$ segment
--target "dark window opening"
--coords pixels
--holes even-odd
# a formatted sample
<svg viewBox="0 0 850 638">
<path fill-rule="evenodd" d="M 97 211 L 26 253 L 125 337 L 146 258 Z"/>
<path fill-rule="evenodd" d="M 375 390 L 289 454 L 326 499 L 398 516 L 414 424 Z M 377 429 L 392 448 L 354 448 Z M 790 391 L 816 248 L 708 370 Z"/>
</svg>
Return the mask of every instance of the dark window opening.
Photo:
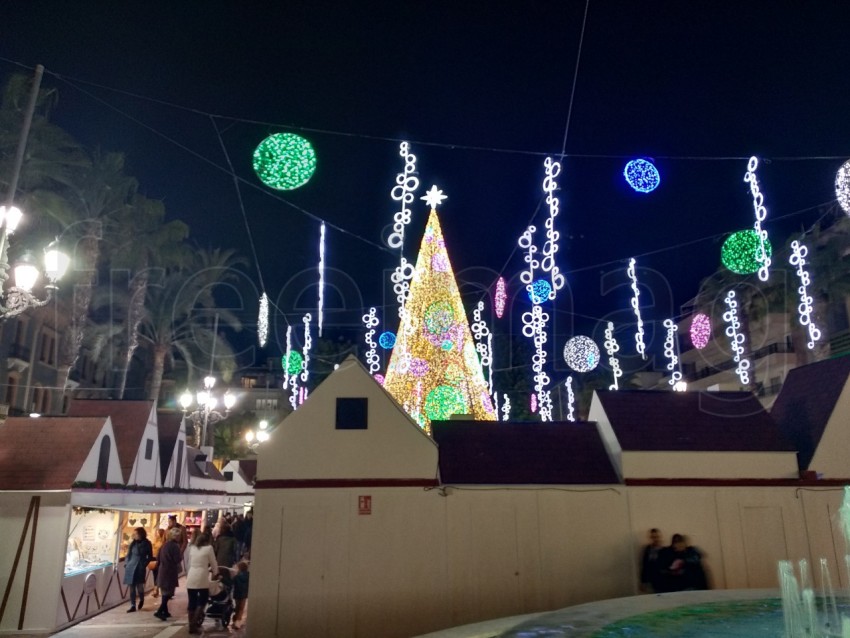
<svg viewBox="0 0 850 638">
<path fill-rule="evenodd" d="M 146 440 L 145 459 L 148 460 L 152 459 L 154 442 L 153 439 L 148 438 Z"/>
<path fill-rule="evenodd" d="M 96 480 L 102 487 L 107 483 L 111 446 L 111 440 L 109 436 L 104 436 L 101 440 Z"/>
<path fill-rule="evenodd" d="M 335 425 L 336 429 L 350 430 L 355 429 L 367 429 L 368 421 L 368 398 L 337 398 L 336 409 L 336 421 Z"/>
</svg>

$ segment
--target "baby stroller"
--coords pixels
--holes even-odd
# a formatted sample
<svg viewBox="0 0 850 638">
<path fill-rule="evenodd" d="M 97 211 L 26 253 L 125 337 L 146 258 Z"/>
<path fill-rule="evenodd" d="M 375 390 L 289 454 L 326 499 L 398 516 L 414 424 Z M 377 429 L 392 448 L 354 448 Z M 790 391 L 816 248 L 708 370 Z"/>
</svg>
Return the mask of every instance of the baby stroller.
<svg viewBox="0 0 850 638">
<path fill-rule="evenodd" d="M 210 581 L 209 588 L 209 598 L 204 617 L 213 619 L 223 628 L 227 628 L 230 623 L 234 611 L 233 590 L 233 585 L 229 570 L 225 569 L 220 570 L 221 575 L 220 580 Z"/>
</svg>

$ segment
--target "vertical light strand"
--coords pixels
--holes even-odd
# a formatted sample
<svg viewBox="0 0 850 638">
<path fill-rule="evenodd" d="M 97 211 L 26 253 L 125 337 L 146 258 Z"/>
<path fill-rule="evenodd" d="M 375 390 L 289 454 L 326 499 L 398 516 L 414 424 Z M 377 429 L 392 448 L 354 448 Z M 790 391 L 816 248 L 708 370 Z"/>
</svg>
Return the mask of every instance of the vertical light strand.
<svg viewBox="0 0 850 638">
<path fill-rule="evenodd" d="M 730 347 L 733 353 L 733 360 L 737 365 L 735 371 L 743 385 L 749 385 L 749 370 L 751 365 L 749 360 L 744 357 L 745 347 L 745 337 L 743 333 L 739 332 L 740 328 L 740 321 L 738 317 L 738 303 L 735 299 L 735 291 L 730 289 L 725 298 L 725 302 L 727 309 L 723 315 L 724 321 L 728 324 L 725 331 L 730 340 Z"/>
<path fill-rule="evenodd" d="M 475 341 L 475 348 L 480 357 L 480 364 L 482 368 L 487 370 L 488 393 L 492 396 L 493 392 L 492 365 L 492 333 L 483 318 L 484 302 L 480 300 L 473 312 L 473 322 L 471 326 L 471 330 Z M 496 413 L 498 417 L 497 409 Z"/>
<path fill-rule="evenodd" d="M 559 232 L 555 229 L 555 219 L 560 211 L 560 205 L 559 198 L 554 194 L 559 188 L 556 178 L 561 173 L 561 164 L 548 156 L 544 162 L 545 176 L 542 187 L 546 197 L 546 202 L 549 208 L 549 216 L 545 222 L 546 234 L 546 241 L 543 246 L 540 270 L 549 274 L 551 283 L 551 290 L 549 294 L 549 299 L 555 301 L 558 291 L 565 286 L 565 277 L 561 274 L 556 262 L 556 255 L 559 249 L 558 241 L 560 236 Z"/>
<path fill-rule="evenodd" d="M 309 377 L 309 367 L 310 353 L 312 346 L 312 340 L 310 330 L 310 324 L 312 317 L 311 313 L 306 313 L 302 319 L 304 327 L 304 342 L 302 348 L 302 371 L 300 377 L 301 382 L 304 387 L 304 391 L 300 396 L 300 402 L 306 399 L 306 388 Z"/>
<path fill-rule="evenodd" d="M 267 295 L 264 291 L 261 295 L 259 302 L 258 329 L 258 339 L 260 347 L 265 347 L 268 339 L 269 300 Z"/>
<path fill-rule="evenodd" d="M 631 282 L 631 286 L 633 293 L 631 303 L 636 319 L 636 331 L 635 336 L 636 350 L 644 360 L 646 359 L 644 337 L 644 332 L 643 323 L 640 310 L 639 296 L 640 294 L 636 272 L 636 260 L 631 258 L 628 265 L 627 274 Z"/>
<path fill-rule="evenodd" d="M 816 342 L 820 340 L 822 335 L 820 330 L 816 325 L 812 317 L 813 309 L 813 299 L 808 290 L 811 280 L 810 274 L 805 268 L 808 248 L 797 240 L 791 242 L 792 253 L 789 258 L 790 265 L 795 266 L 800 283 L 798 290 L 800 297 L 800 302 L 798 306 L 798 323 L 807 329 L 809 337 L 807 345 L 808 349 L 814 349 Z"/>
<path fill-rule="evenodd" d="M 494 309 L 497 318 L 501 319 L 504 313 L 507 299 L 506 283 L 503 277 L 499 277 L 496 285 L 496 289 L 494 297 Z"/>
<path fill-rule="evenodd" d="M 289 325 L 286 332 L 286 346 L 285 355 L 283 363 L 283 389 L 287 389 L 290 381 L 289 364 L 292 352 L 291 335 L 293 326 Z"/>
<path fill-rule="evenodd" d="M 324 280 L 325 260 L 325 224 L 323 221 L 320 227 L 319 258 L 319 264 L 318 268 L 319 272 L 318 310 L 318 336 L 322 337 L 323 321 L 324 291 L 325 284 Z"/>
<path fill-rule="evenodd" d="M 608 361 L 611 368 L 613 379 L 613 383 L 609 386 L 609 390 L 619 390 L 618 379 L 623 375 L 616 353 L 619 352 L 619 346 L 614 335 L 614 323 L 609 321 L 604 333 L 605 338 L 604 345 L 609 358 Z"/>
<path fill-rule="evenodd" d="M 752 156 L 748 162 L 747 171 L 744 177 L 744 181 L 750 184 L 750 191 L 753 198 L 753 205 L 755 217 L 754 228 L 759 240 L 759 248 L 756 254 L 756 260 L 759 264 L 758 273 L 760 281 L 767 281 L 769 277 L 769 268 L 771 264 L 771 259 L 767 251 L 768 234 L 766 230 L 762 228 L 762 222 L 766 219 L 767 212 L 764 202 L 764 196 L 760 189 L 756 173 L 758 165 L 758 157 Z"/>
<path fill-rule="evenodd" d="M 567 419 L 573 423 L 575 420 L 575 396 L 573 388 L 573 378 L 571 374 L 566 380 L 565 385 L 567 389 L 567 400 L 568 410 Z"/>
<path fill-rule="evenodd" d="M 664 346 L 664 355 L 668 362 L 666 366 L 667 370 L 671 372 L 671 376 L 668 381 L 669 385 L 675 388 L 677 383 L 682 380 L 682 374 L 679 368 L 679 358 L 677 353 L 676 338 L 678 327 L 670 318 L 663 320 L 663 325 L 667 331 Z"/>
<path fill-rule="evenodd" d="M 298 389 L 300 373 L 300 370 L 290 373 L 288 373 L 285 379 L 285 383 L 288 383 L 290 387 L 290 394 L 289 401 L 293 410 L 296 410 L 298 405 Z M 287 352 L 286 356 L 287 362 L 287 371 L 289 368 L 289 362 L 293 352 L 291 338 L 292 326 L 288 326 L 287 331 Z M 303 365 L 303 361 L 302 359 L 301 365 Z"/>
<path fill-rule="evenodd" d="M 368 313 L 362 316 L 362 320 L 367 330 L 365 337 L 365 342 L 368 349 L 366 353 L 366 361 L 371 375 L 375 375 L 380 368 L 380 360 L 376 350 L 377 344 L 374 339 L 376 328 L 380 323 L 376 315 L 376 307 L 371 307 Z"/>
<path fill-rule="evenodd" d="M 518 241 L 518 245 L 527 252 L 523 258 L 527 266 L 520 274 L 520 280 L 526 287 L 533 305 L 531 311 L 523 313 L 521 317 L 523 325 L 522 331 L 524 336 L 533 340 L 536 350 L 532 360 L 532 369 L 534 373 L 534 393 L 532 397 L 534 409 L 531 410 L 536 413 L 539 405 L 539 413 L 542 421 L 551 421 L 551 396 L 546 388 L 550 380 L 544 368 L 546 361 L 546 354 L 545 345 L 548 339 L 546 328 L 549 317 L 548 313 L 543 312 L 541 304 L 544 300 L 541 295 L 536 294 L 534 287 L 534 278 L 535 270 L 540 269 L 542 263 L 537 258 L 538 248 L 534 243 L 533 236 L 536 231 L 535 225 L 529 225 Z M 545 300 L 549 298 L 547 293 Z"/>
<path fill-rule="evenodd" d="M 509 396 L 506 392 L 503 397 L 502 408 L 502 421 L 509 421 L 510 417 L 511 409 L 511 404 Z"/>
<path fill-rule="evenodd" d="M 394 291 L 397 297 L 399 318 L 403 324 L 406 301 L 410 288 L 410 281 L 413 275 L 413 265 L 406 260 L 403 254 L 405 231 L 406 226 L 410 223 L 412 216 L 410 206 L 415 198 L 414 193 L 418 188 L 420 184 L 416 171 L 416 156 L 409 151 L 410 147 L 408 142 L 402 141 L 399 147 L 399 154 L 405 163 L 401 173 L 397 174 L 394 186 L 391 190 L 390 196 L 394 201 L 399 202 L 400 209 L 394 213 L 393 222 L 393 230 L 388 238 L 387 243 L 390 248 L 399 248 L 400 262 L 390 277 Z"/>
</svg>

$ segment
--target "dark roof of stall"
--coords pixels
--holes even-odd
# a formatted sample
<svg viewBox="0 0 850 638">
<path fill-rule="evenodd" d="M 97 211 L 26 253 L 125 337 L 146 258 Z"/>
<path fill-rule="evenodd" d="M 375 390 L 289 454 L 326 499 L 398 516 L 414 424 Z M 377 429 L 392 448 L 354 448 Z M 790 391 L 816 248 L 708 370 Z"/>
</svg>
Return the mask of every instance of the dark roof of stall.
<svg viewBox="0 0 850 638">
<path fill-rule="evenodd" d="M 780 392 L 771 410 L 771 414 L 786 437 L 794 443 L 799 452 L 799 467 L 804 470 L 808 469 L 841 393 L 850 375 L 850 355 L 834 359 L 826 360 L 792 369 L 788 374 Z"/>
<path fill-rule="evenodd" d="M 524 423 L 452 420 L 432 423 L 432 435 L 439 447 L 439 469 L 441 482 L 445 484 L 489 484 L 500 485 L 523 484 L 616 484 L 619 480 L 594 423 L 583 422 Z"/>
<path fill-rule="evenodd" d="M 614 391 L 600 390 L 597 395 L 615 435 L 623 451 L 681 451 L 704 452 L 756 451 L 791 452 L 797 450 L 782 433 L 774 420 L 751 392 L 675 392 L 671 391 L 627 390 Z"/>
</svg>

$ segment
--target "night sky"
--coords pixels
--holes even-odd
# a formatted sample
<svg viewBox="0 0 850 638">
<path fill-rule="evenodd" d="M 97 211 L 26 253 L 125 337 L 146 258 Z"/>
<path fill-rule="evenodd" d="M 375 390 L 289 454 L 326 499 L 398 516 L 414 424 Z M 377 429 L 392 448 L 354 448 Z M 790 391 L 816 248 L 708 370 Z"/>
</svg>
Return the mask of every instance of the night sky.
<svg viewBox="0 0 850 638">
<path fill-rule="evenodd" d="M 59 88 L 60 101 L 53 120 L 87 146 L 123 152 L 145 195 L 164 199 L 170 216 L 186 220 L 198 244 L 231 247 L 251 256 L 232 178 L 216 166 L 227 167 L 209 114 L 214 114 L 237 174 L 249 182 L 241 188 L 267 291 L 293 322 L 314 305 L 319 217 L 347 232 L 328 227 L 328 278 L 346 292 L 328 293 L 328 306 L 345 304 L 352 312 L 327 311 L 328 324 L 357 325 L 362 306 L 386 304 L 387 328 L 395 329 L 394 299 L 384 285 L 398 255 L 381 248 L 396 205 L 388 195 L 399 169 L 398 140 L 410 139 L 422 182 L 418 196 L 435 183 L 449 196 L 440 211 L 449 252 L 467 302 L 473 303 L 501 272 L 511 281 L 523 266 L 515 243 L 539 207 L 544 156 L 562 149 L 585 2 L 219 2 L 14 1 L 4 3 L 0 40 L 0 80 L 41 62 L 47 70 L 43 85 Z M 630 321 L 626 259 L 638 256 L 647 323 L 675 316 L 716 268 L 724 234 L 753 224 L 752 200 L 743 178 L 750 154 L 764 158 L 758 172 L 769 213 L 767 228 L 777 245 L 818 218 L 817 206 L 834 200 L 834 172 L 850 154 L 850 90 L 847 85 L 850 5 L 840 2 L 618 2 L 590 0 L 562 174 L 559 265 L 568 275 L 570 290 L 556 301 L 554 353 L 577 331 L 602 339 L 598 318 Z M 274 192 L 262 186 L 251 169 L 252 150 L 269 133 L 300 130 L 315 146 L 319 167 L 309 184 L 293 192 Z M 662 185 L 652 194 L 636 194 L 622 180 L 623 165 L 632 157 L 655 158 Z M 423 202 L 417 202 L 406 245 L 406 257 L 413 261 L 428 212 Z M 252 264 L 244 278 L 245 321 L 255 321 L 257 274 Z M 517 299 L 512 327 L 503 324 L 500 331 L 520 333 L 519 311 L 529 304 Z M 543 206 L 533 221 L 542 228 L 547 212 Z"/>
</svg>

